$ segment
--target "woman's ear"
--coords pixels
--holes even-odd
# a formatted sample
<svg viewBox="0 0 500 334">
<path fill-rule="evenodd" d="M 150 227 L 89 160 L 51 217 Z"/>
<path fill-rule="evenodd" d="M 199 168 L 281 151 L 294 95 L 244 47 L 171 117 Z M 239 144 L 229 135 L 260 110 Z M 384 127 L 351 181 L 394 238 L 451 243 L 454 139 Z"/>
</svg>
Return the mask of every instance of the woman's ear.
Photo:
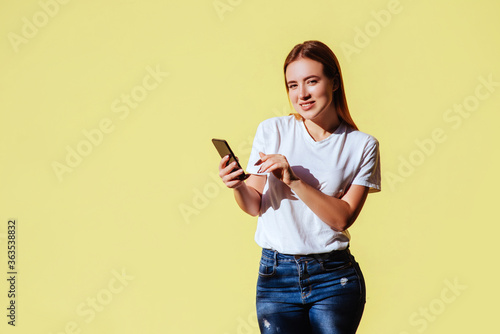
<svg viewBox="0 0 500 334">
<path fill-rule="evenodd" d="M 339 76 L 340 75 L 336 74 L 333 79 L 333 87 L 332 91 L 335 92 L 338 88 L 339 90 L 340 84 Z"/>
</svg>

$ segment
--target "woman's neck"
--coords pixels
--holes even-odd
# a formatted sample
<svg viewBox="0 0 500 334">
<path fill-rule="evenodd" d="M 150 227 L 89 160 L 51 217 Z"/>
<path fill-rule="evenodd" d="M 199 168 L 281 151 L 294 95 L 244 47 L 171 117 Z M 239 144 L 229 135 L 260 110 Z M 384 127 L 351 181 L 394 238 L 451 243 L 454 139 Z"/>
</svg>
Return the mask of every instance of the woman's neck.
<svg viewBox="0 0 500 334">
<path fill-rule="evenodd" d="M 330 112 L 321 119 L 313 119 L 315 120 L 305 119 L 304 124 L 308 132 L 312 138 L 316 141 L 320 141 L 325 139 L 331 135 L 337 129 L 341 122 L 341 121 L 336 112 Z"/>
</svg>

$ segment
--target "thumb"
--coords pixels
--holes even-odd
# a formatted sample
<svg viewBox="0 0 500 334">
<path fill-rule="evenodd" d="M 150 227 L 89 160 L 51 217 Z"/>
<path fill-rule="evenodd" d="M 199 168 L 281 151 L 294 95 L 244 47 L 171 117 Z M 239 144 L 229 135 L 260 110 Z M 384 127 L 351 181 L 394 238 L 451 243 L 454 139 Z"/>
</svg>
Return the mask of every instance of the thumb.
<svg viewBox="0 0 500 334">
<path fill-rule="evenodd" d="M 263 152 L 259 152 L 260 159 L 261 157 L 262 159 L 265 155 Z"/>
</svg>

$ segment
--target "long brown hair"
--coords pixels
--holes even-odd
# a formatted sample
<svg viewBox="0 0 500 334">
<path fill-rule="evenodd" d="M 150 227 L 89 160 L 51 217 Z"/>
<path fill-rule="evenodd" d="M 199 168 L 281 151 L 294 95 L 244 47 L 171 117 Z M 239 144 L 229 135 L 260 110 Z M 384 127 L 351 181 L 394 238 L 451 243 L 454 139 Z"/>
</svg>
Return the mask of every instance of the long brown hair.
<svg viewBox="0 0 500 334">
<path fill-rule="evenodd" d="M 288 65 L 292 62 L 301 58 L 308 58 L 320 62 L 323 66 L 323 73 L 330 79 L 338 80 L 338 87 L 333 94 L 333 100 L 335 108 L 340 119 L 344 121 L 355 129 L 358 130 L 350 114 L 348 107 L 339 63 L 336 56 L 330 48 L 322 42 L 314 40 L 310 40 L 300 44 L 295 45 L 288 55 L 284 63 L 285 85 L 288 94 L 289 89 L 286 83 L 286 70 Z M 302 117 L 297 114 L 293 114 L 299 119 Z"/>
</svg>

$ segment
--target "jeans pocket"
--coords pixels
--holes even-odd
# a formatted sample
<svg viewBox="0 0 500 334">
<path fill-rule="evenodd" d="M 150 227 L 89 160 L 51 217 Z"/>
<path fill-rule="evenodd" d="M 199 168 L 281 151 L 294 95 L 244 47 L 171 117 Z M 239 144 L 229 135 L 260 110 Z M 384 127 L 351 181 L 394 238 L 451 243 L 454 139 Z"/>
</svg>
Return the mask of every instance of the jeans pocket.
<svg viewBox="0 0 500 334">
<path fill-rule="evenodd" d="M 321 266 L 323 270 L 323 271 L 328 272 L 335 271 L 347 268 L 352 266 L 352 262 L 349 260 L 326 260 L 321 262 Z"/>
<path fill-rule="evenodd" d="M 276 267 L 274 259 L 270 259 L 266 257 L 262 257 L 260 261 L 259 270 L 259 276 L 264 277 L 270 277 L 274 275 L 276 271 Z"/>
</svg>

